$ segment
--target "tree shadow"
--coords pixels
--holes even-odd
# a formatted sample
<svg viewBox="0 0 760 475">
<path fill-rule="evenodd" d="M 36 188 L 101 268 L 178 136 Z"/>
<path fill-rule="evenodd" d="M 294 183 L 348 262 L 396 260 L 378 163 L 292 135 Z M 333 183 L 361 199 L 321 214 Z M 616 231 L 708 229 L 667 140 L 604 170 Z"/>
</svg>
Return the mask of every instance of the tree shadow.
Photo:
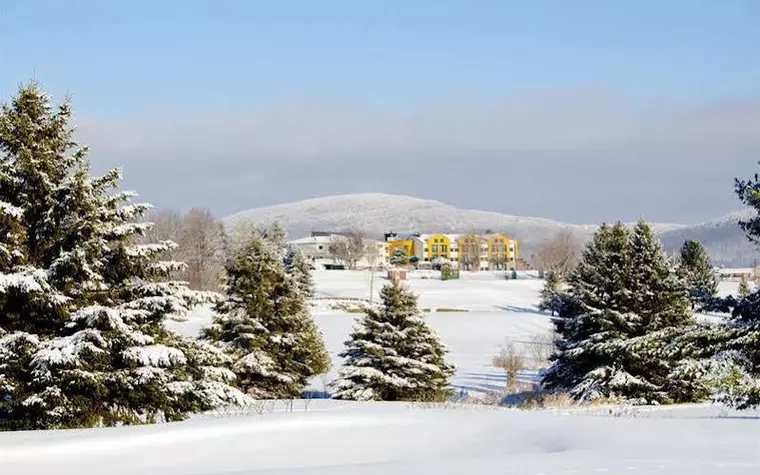
<svg viewBox="0 0 760 475">
<path fill-rule="evenodd" d="M 545 316 L 549 315 L 534 308 L 522 307 L 508 305 L 506 306 L 497 306 L 495 307 L 503 311 L 515 313 L 525 313 L 538 315 Z"/>
</svg>

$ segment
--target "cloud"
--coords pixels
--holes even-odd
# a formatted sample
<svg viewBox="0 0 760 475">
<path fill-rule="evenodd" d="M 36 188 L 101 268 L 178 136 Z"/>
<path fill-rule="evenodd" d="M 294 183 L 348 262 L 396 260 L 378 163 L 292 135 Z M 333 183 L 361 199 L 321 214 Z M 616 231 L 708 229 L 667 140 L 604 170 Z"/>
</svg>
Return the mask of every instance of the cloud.
<svg viewBox="0 0 760 475">
<path fill-rule="evenodd" d="M 459 206 L 585 222 L 645 217 L 652 220 L 686 222 L 703 220 L 740 207 L 732 193 L 733 176 L 750 176 L 760 158 L 760 100 L 694 105 L 632 101 L 597 91 L 537 92 L 490 104 L 440 103 L 413 111 L 372 110 L 343 104 L 272 108 L 243 114 L 203 112 L 113 120 L 91 117 L 78 117 L 78 138 L 91 145 L 94 168 L 124 166 L 125 184 L 158 206 L 182 209 L 193 205 L 207 206 L 221 216 L 247 208 L 331 194 L 368 191 L 398 193 L 440 200 Z"/>
</svg>

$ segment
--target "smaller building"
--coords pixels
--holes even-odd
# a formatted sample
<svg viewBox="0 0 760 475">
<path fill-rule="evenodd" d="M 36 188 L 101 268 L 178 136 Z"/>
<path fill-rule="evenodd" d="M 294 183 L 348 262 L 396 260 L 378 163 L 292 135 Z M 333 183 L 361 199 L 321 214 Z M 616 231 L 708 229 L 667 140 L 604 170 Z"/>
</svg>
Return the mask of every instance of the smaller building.
<svg viewBox="0 0 760 475">
<path fill-rule="evenodd" d="M 302 238 L 290 241 L 289 244 L 296 246 L 316 269 L 336 269 L 345 264 L 331 254 L 329 249 L 331 241 L 337 237 L 346 236 L 342 233 L 312 232 L 312 236 Z M 366 252 L 357 260 L 356 269 L 381 268 L 386 268 L 388 264 L 387 253 L 388 255 L 387 243 L 366 238 L 365 243 Z"/>
</svg>

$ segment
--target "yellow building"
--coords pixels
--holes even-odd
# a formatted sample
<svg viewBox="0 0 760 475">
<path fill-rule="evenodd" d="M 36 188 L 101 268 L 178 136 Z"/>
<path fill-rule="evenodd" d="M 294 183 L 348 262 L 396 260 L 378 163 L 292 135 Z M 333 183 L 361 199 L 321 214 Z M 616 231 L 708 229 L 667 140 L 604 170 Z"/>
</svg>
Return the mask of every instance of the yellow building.
<svg viewBox="0 0 760 475">
<path fill-rule="evenodd" d="M 442 234 L 436 234 L 426 238 L 426 244 L 427 250 L 426 257 L 431 261 L 437 258 L 444 258 L 448 260 L 452 260 L 452 241 L 449 236 Z"/>
<path fill-rule="evenodd" d="M 516 241 L 499 233 L 487 236 L 488 244 L 488 255 L 489 267 L 493 270 L 501 270 L 510 267 L 510 263 L 514 262 L 517 256 L 517 246 Z"/>
</svg>

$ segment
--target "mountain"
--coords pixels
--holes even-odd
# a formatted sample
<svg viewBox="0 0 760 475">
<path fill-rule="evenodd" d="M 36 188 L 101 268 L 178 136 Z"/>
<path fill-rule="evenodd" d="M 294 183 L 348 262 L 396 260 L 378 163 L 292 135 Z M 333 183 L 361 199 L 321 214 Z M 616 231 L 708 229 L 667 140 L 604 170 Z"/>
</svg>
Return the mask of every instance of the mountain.
<svg viewBox="0 0 760 475">
<path fill-rule="evenodd" d="M 695 225 L 687 226 L 661 233 L 660 237 L 667 252 L 677 252 L 685 240 L 692 239 L 700 241 L 706 248 L 714 264 L 727 267 L 753 267 L 760 262 L 760 254 L 757 246 L 749 242 L 744 233 L 738 225 L 738 221 L 746 219 L 754 215 L 754 210 L 747 210 L 735 212 L 715 220 Z"/>
<path fill-rule="evenodd" d="M 243 222 L 268 223 L 279 221 L 286 227 L 291 238 L 307 236 L 311 231 L 336 231 L 356 229 L 379 238 L 387 231 L 424 233 L 439 232 L 457 233 L 495 231 L 512 236 L 520 242 L 522 256 L 528 257 L 539 244 L 563 229 L 570 229 L 584 240 L 589 239 L 599 225 L 593 224 L 584 225 L 564 223 L 542 218 L 517 216 L 484 211 L 461 209 L 438 201 L 422 199 L 407 196 L 378 193 L 362 193 L 324 197 L 248 210 L 237 213 L 223 220 L 228 227 Z M 652 224 L 658 233 L 673 232 L 685 227 L 677 224 Z"/>
</svg>

